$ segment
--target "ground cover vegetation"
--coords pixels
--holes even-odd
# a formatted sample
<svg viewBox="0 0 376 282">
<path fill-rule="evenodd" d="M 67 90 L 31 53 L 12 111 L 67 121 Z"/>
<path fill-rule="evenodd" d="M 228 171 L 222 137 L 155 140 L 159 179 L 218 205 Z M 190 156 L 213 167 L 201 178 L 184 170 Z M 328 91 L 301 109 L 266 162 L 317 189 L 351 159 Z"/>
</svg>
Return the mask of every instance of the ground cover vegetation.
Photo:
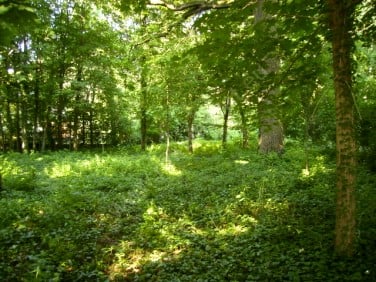
<svg viewBox="0 0 376 282">
<path fill-rule="evenodd" d="M 309 157 L 311 164 L 310 172 L 306 171 L 303 147 L 297 142 L 286 143 L 288 149 L 283 157 L 273 154 L 265 156 L 256 153 L 256 143 L 247 151 L 231 143 L 224 151 L 219 141 L 194 142 L 195 154 L 186 154 L 186 144 L 174 144 L 169 164 L 165 162 L 164 146 L 156 146 L 145 152 L 121 150 L 105 153 L 74 153 L 62 152 L 28 155 L 10 154 L 1 157 L 7 168 L 4 174 L 4 189 L 1 194 L 0 205 L 1 230 L 0 237 L 0 275 L 3 281 L 321 281 L 372 281 L 375 277 L 375 244 L 374 193 L 376 177 L 363 171 L 359 187 L 359 209 L 358 252 L 350 260 L 335 256 L 333 252 L 333 228 L 335 220 L 334 183 L 335 162 L 318 148 L 313 148 Z"/>
<path fill-rule="evenodd" d="M 72 0 L 0 0 L 0 218 L 1 278 L 6 281 L 79 281 L 83 280 L 156 281 L 346 281 L 375 281 L 374 174 L 376 170 L 375 112 L 376 74 L 376 6 L 373 0 L 272 1 L 256 0 L 185 1 L 181 0 L 104 1 Z"/>
</svg>

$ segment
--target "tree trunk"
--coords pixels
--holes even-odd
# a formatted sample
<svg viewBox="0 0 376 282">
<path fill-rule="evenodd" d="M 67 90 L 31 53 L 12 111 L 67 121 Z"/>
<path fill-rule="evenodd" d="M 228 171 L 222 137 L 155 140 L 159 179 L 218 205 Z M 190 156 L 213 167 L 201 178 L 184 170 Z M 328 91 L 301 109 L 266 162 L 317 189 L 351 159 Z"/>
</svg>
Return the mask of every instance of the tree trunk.
<svg viewBox="0 0 376 282">
<path fill-rule="evenodd" d="M 63 130 L 64 132 L 63 125 L 63 112 L 65 107 L 64 105 L 63 90 L 63 83 L 60 83 L 58 96 L 57 115 L 57 135 L 56 137 L 57 141 L 57 145 L 58 149 L 62 149 L 63 145 Z"/>
<path fill-rule="evenodd" d="M 240 117 L 242 137 L 242 148 L 248 148 L 249 135 L 248 134 L 248 126 L 246 112 L 245 108 L 242 102 L 242 98 L 237 94 L 234 95 L 234 96 L 236 103 L 237 104 Z"/>
<path fill-rule="evenodd" d="M 355 190 L 356 172 L 356 146 L 354 116 L 354 99 L 352 93 L 352 70 L 351 53 L 353 45 L 351 32 L 352 28 L 353 13 L 355 6 L 355 1 L 350 1 L 328 0 L 330 12 L 330 24 L 332 32 L 332 47 L 336 112 L 336 152 L 337 150 L 336 167 L 337 178 L 336 185 L 337 189 L 336 212 L 335 239 L 335 250 L 339 255 L 348 256 L 353 256 L 355 249 L 356 227 L 356 216 L 355 212 L 356 208 Z"/>
<path fill-rule="evenodd" d="M 283 128 L 281 123 L 278 118 L 275 117 L 276 115 L 273 109 L 273 104 L 266 96 L 258 103 L 259 127 L 259 152 L 266 154 L 272 152 L 283 153 Z"/>
<path fill-rule="evenodd" d="M 147 140 L 147 117 L 146 110 L 147 109 L 143 108 L 141 110 L 141 117 L 140 121 L 141 125 L 140 129 L 141 131 L 141 150 L 145 151 L 146 150 Z"/>
<path fill-rule="evenodd" d="M 29 119 L 27 107 L 28 105 L 26 90 L 24 89 L 28 86 L 22 84 L 20 87 L 21 99 L 21 128 L 22 148 L 23 152 L 30 152 L 29 139 L 29 134 L 28 121 Z"/>
<path fill-rule="evenodd" d="M 73 134 L 72 132 L 73 138 L 73 149 L 74 151 L 78 151 L 79 147 L 79 133 L 78 135 L 79 127 L 79 121 L 80 121 L 79 117 L 80 113 L 81 93 L 82 88 L 80 84 L 82 80 L 82 68 L 79 64 L 78 68 L 76 78 L 78 84 L 76 87 L 75 92 L 74 110 L 73 115 L 74 113 L 73 122 Z"/>
<path fill-rule="evenodd" d="M 81 131 L 81 142 L 83 146 L 86 146 L 86 115 L 83 111 L 82 115 L 82 119 L 81 124 L 82 122 Z"/>
<path fill-rule="evenodd" d="M 188 121 L 188 149 L 189 153 L 193 153 L 193 136 L 194 138 L 193 130 L 193 126 L 195 115 L 195 110 L 193 109 L 191 109 L 188 114 L 187 123 Z"/>
<path fill-rule="evenodd" d="M 43 153 L 46 149 L 47 145 L 47 139 L 49 142 L 48 141 L 49 146 L 49 149 L 54 150 L 55 144 L 55 140 L 54 142 L 53 135 L 52 124 L 50 120 L 51 108 L 51 106 L 48 106 L 45 114 L 44 121 L 43 137 L 42 140 L 41 150 Z"/>
<path fill-rule="evenodd" d="M 40 80 L 40 67 L 38 66 L 36 70 L 35 76 L 36 76 L 35 80 L 34 89 L 34 111 L 33 128 L 32 149 L 35 151 L 39 150 L 38 149 L 38 129 L 39 125 L 40 105 L 40 86 L 39 88 Z"/>
<path fill-rule="evenodd" d="M 89 130 L 90 146 L 93 147 L 94 145 L 94 118 L 95 110 L 93 109 L 94 105 L 95 99 L 96 94 L 94 88 L 91 96 L 90 105 L 90 106 L 88 122 L 89 122 Z"/>
<path fill-rule="evenodd" d="M 5 146 L 6 140 L 5 142 L 6 136 L 4 131 L 3 120 L 2 114 L 0 111 L 0 122 L 1 138 L 1 150 L 4 152 L 6 152 L 6 144 Z"/>
<path fill-rule="evenodd" d="M 147 140 L 147 91 L 146 86 L 147 88 L 146 75 L 146 67 L 142 65 L 141 80 L 141 90 L 140 111 L 140 123 L 141 143 L 141 150 L 145 151 L 146 150 Z M 146 59 L 142 58 L 142 63 L 144 63 Z"/>
<path fill-rule="evenodd" d="M 20 95 L 21 95 L 19 91 L 17 91 L 16 94 L 17 99 L 16 102 L 15 124 L 16 136 L 16 151 L 22 153 L 22 143 L 21 124 L 21 109 Z"/>
<path fill-rule="evenodd" d="M 228 122 L 230 113 L 231 105 L 231 98 L 229 94 L 227 94 L 223 111 L 224 118 L 223 123 L 222 143 L 222 147 L 225 148 L 227 143 L 228 129 Z"/>
<path fill-rule="evenodd" d="M 242 148 L 248 148 L 249 144 L 249 137 L 248 130 L 248 126 L 246 122 L 243 114 L 241 114 L 242 124 L 241 123 L 242 140 Z"/>
<path fill-rule="evenodd" d="M 15 128 L 11 111 L 11 103 L 8 97 L 6 104 L 6 118 L 8 126 L 8 137 L 7 137 L 9 144 L 9 149 L 12 150 L 15 148 L 13 137 L 15 133 Z M 7 87 L 8 95 L 10 95 L 9 90 L 10 92 L 10 88 Z"/>
<path fill-rule="evenodd" d="M 277 108 L 274 104 L 279 93 L 278 86 L 272 85 L 262 92 L 258 105 L 259 129 L 259 152 L 264 153 L 276 152 L 280 154 L 283 152 L 283 128 L 277 114 Z M 277 54 L 269 54 L 263 58 L 264 65 L 259 67 L 259 72 L 262 77 L 266 78 L 270 75 L 277 73 L 280 63 Z M 258 0 L 258 1 L 255 13 L 255 22 L 256 24 L 268 18 L 263 12 L 263 6 L 264 0 Z M 275 28 L 271 25 L 267 30 L 269 37 L 275 37 Z"/>
</svg>

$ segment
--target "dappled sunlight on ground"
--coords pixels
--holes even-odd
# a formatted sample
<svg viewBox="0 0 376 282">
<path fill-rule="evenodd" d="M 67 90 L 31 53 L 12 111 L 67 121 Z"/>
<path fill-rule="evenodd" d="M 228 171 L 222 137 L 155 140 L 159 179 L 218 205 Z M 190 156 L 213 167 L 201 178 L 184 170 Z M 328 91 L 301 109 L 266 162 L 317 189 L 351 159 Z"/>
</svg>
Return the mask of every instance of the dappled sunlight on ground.
<svg viewBox="0 0 376 282">
<path fill-rule="evenodd" d="M 163 172 L 164 172 L 169 175 L 174 176 L 178 176 L 182 175 L 182 171 L 178 169 L 171 163 L 166 163 L 168 164 L 164 164 L 162 168 L 163 168 Z"/>
<path fill-rule="evenodd" d="M 154 153 L 130 154 L 122 151 L 112 154 L 57 153 L 40 156 L 19 155 L 6 161 L 5 188 L 0 199 L 1 245 L 0 270 L 10 277 L 22 275 L 26 281 L 35 281 L 35 272 L 41 281 L 48 281 L 54 278 L 59 281 L 264 281 L 310 281 L 317 276 L 316 268 L 324 269 L 319 281 L 326 281 L 327 274 L 331 272 L 332 278 L 347 271 L 342 268 L 336 271 L 330 256 L 334 213 L 332 184 L 334 180 L 333 165 L 324 158 L 317 156 L 311 158 L 309 176 L 300 173 L 304 165 L 304 156 L 301 151 L 291 152 L 282 157 L 276 156 L 263 156 L 252 151 L 222 150 L 219 142 L 213 144 L 204 144 L 193 154 L 185 154 L 179 151 L 172 151 L 167 165 L 163 149 L 154 148 Z M 370 242 L 374 237 L 370 232 L 368 236 Z M 357 262 L 356 267 L 363 266 Z"/>
<path fill-rule="evenodd" d="M 249 163 L 249 161 L 245 160 L 236 160 L 234 161 L 236 165 L 237 164 L 245 165 Z"/>
</svg>

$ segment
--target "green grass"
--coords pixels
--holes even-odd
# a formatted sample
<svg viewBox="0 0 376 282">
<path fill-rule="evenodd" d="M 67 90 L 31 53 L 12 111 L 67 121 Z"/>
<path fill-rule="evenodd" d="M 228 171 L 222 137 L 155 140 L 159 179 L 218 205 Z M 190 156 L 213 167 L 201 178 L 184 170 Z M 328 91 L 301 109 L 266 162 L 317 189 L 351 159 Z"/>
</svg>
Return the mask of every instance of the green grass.
<svg viewBox="0 0 376 282">
<path fill-rule="evenodd" d="M 310 158 L 311 168 L 309 174 L 305 170 L 305 157 L 302 147 L 296 143 L 287 144 L 286 153 L 281 157 L 274 155 L 260 156 L 254 148 L 242 150 L 231 144 L 224 151 L 218 142 L 196 142 L 194 155 L 188 155 L 183 144 L 173 144 L 169 163 L 165 163 L 163 146 L 154 146 L 144 153 L 133 150 L 118 150 L 107 153 L 84 153 L 62 152 L 29 155 L 9 154 L 0 156 L 4 188 L 0 195 L 0 281 L 373 281 L 376 272 L 375 257 L 375 176 L 362 170 L 359 185 L 359 221 L 358 252 L 354 258 L 345 260 L 333 256 L 335 181 L 333 160 L 327 158 L 316 148 L 312 148 Z"/>
</svg>

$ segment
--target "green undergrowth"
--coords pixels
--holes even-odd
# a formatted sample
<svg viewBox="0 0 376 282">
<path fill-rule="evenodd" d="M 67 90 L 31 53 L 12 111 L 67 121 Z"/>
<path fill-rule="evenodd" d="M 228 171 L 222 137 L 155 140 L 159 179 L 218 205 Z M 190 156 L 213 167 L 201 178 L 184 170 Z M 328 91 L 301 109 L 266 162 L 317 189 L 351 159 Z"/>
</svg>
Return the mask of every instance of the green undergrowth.
<svg viewBox="0 0 376 282">
<path fill-rule="evenodd" d="M 358 253 L 351 259 L 341 259 L 333 255 L 333 236 L 335 209 L 335 173 L 333 160 L 325 156 L 319 148 L 310 148 L 309 170 L 306 169 L 306 156 L 300 143 L 288 142 L 285 155 L 259 155 L 254 148 L 243 150 L 231 143 L 223 150 L 218 142 L 202 142 L 195 143 L 195 154 L 186 153 L 186 144 L 172 144 L 169 162 L 165 163 L 165 146 L 151 146 L 147 152 L 124 149 L 107 152 L 58 152 L 42 154 L 7 154 L 1 156 L 1 169 L 3 177 L 3 190 L 0 195 L 0 281 L 374 281 L 376 271 L 375 258 L 375 176 L 364 170 L 360 172 L 358 203 L 359 216 Z"/>
</svg>

